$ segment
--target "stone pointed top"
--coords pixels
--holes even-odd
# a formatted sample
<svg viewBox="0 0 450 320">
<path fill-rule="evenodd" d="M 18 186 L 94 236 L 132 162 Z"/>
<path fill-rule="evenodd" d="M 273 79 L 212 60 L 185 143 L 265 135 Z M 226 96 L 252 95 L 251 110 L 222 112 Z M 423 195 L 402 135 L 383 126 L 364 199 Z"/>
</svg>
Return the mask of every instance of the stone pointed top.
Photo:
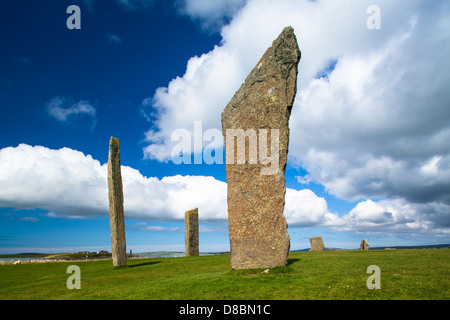
<svg viewBox="0 0 450 320">
<path fill-rule="evenodd" d="M 292 27 L 289 26 L 284 28 L 278 37 L 273 41 L 272 45 L 266 52 L 266 54 L 261 58 L 260 63 L 265 59 L 270 59 L 273 57 L 276 62 L 281 66 L 282 70 L 282 74 L 285 79 L 290 75 L 289 72 L 292 68 L 297 66 L 301 58 L 301 54 L 294 31 Z M 268 53 L 270 55 L 265 55 Z"/>
<path fill-rule="evenodd" d="M 296 84 L 297 80 L 298 64 L 301 58 L 301 54 L 293 28 L 289 26 L 284 28 L 277 38 L 273 41 L 271 47 L 268 48 L 246 79 L 222 113 L 223 114 L 228 109 L 236 108 L 247 97 L 247 93 L 253 85 L 267 80 L 273 78 L 286 81 L 285 85 L 286 87 L 285 97 L 289 107 L 289 112 L 292 107 L 296 93 Z"/>
<path fill-rule="evenodd" d="M 296 53 L 300 55 L 300 49 L 299 51 L 297 40 L 295 35 L 294 30 L 291 26 L 286 26 L 282 31 L 278 37 L 273 41 L 272 46 L 273 47 L 278 47 L 283 43 L 285 44 L 296 52 L 293 52 L 293 56 L 294 58 Z M 296 61 L 292 61 L 293 64 Z"/>
<path fill-rule="evenodd" d="M 267 51 L 271 54 L 273 54 L 274 59 L 281 68 L 281 73 L 284 79 L 286 79 L 292 75 L 290 71 L 294 68 L 296 72 L 295 79 L 297 75 L 297 66 L 300 60 L 301 56 L 301 52 L 298 46 L 298 43 L 295 35 L 294 30 L 291 26 L 288 26 L 283 29 L 278 38 L 274 40 L 271 47 Z M 265 54 L 261 60 L 263 60 L 266 56 Z M 269 59 L 273 57 L 269 55 Z"/>
<path fill-rule="evenodd" d="M 284 28 L 280 34 L 278 38 L 282 37 L 284 35 L 288 35 L 286 34 L 293 35 L 295 36 L 293 27 L 292 26 L 288 26 Z"/>
</svg>

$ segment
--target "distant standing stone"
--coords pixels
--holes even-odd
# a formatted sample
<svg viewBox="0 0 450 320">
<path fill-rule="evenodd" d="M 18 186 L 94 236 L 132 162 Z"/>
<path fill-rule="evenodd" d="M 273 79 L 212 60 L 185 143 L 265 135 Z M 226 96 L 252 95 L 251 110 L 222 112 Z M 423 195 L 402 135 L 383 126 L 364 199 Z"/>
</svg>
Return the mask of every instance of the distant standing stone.
<svg viewBox="0 0 450 320">
<path fill-rule="evenodd" d="M 360 250 L 369 250 L 369 244 L 367 239 L 363 239 L 365 240 L 362 240 L 360 246 Z"/>
<path fill-rule="evenodd" d="M 285 202 L 285 171 L 289 140 L 289 120 L 296 92 L 298 65 L 301 55 L 294 32 L 293 27 L 286 27 L 267 50 L 222 112 L 222 129 L 225 140 L 227 187 L 228 221 L 232 269 L 269 268 L 286 265 L 290 244 L 286 220 L 283 214 Z M 239 149 L 239 139 L 243 140 L 243 151 Z M 242 134 L 243 138 L 236 136 L 239 130 Z M 250 151 L 259 151 L 258 157 Z M 272 160 L 268 167 L 267 157 Z M 265 151 L 261 153 L 261 147 L 266 147 Z M 239 159 L 239 152 L 245 156 Z M 251 136 L 252 141 L 244 136 Z M 236 154 L 238 161 L 233 161 Z M 233 143 L 237 137 L 237 144 Z M 258 136 L 259 142 L 255 142 Z"/>
<path fill-rule="evenodd" d="M 113 265 L 116 266 L 127 266 L 125 229 L 124 218 L 124 209 L 123 190 L 121 174 L 120 154 L 119 145 L 119 141 L 117 138 L 111 137 L 109 146 L 108 165 L 108 186 L 109 208 L 111 235 L 111 246 Z"/>
<path fill-rule="evenodd" d="M 185 212 L 185 256 L 199 256 L 199 236 L 198 213 L 198 208 L 194 208 L 196 209 L 189 210 Z"/>
<path fill-rule="evenodd" d="M 309 238 L 311 246 L 310 252 L 311 251 L 323 251 L 325 247 L 324 244 L 323 240 L 321 236 L 319 236 L 315 237 Z"/>
</svg>

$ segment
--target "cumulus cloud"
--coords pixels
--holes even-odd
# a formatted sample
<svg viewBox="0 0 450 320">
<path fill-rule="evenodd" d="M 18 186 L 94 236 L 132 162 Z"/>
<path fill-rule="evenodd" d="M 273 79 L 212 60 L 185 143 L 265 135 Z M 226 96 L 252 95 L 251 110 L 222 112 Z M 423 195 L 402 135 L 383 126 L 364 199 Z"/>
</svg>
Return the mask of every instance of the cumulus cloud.
<svg viewBox="0 0 450 320">
<path fill-rule="evenodd" d="M 448 214 L 450 210 L 450 206 L 445 204 L 434 202 L 426 204 L 420 204 L 410 203 L 402 199 L 387 199 L 376 202 L 371 200 L 361 201 L 346 215 L 341 218 L 338 225 L 334 226 L 339 230 L 352 231 L 363 233 L 369 232 L 390 235 L 402 235 L 414 233 L 417 236 L 421 234 L 432 234 L 444 236 L 450 232 Z"/>
<path fill-rule="evenodd" d="M 69 148 L 54 150 L 39 146 L 30 146 L 23 143 L 16 147 L 9 147 L 0 150 L 0 206 L 28 209 L 40 208 L 48 211 L 47 217 L 67 217 L 76 218 L 89 217 L 108 214 L 107 177 L 107 164 L 102 164 L 90 156 Z M 217 180 L 212 177 L 196 176 L 179 176 L 165 177 L 161 179 L 145 177 L 135 169 L 126 166 L 122 166 L 125 214 L 126 218 L 168 221 L 182 221 L 186 210 L 198 207 L 203 220 L 227 220 L 226 191 L 226 183 Z"/>
<path fill-rule="evenodd" d="M 329 212 L 325 198 L 318 197 L 315 193 L 308 189 L 299 190 L 289 189 L 286 190 L 285 201 L 285 209 L 284 213 L 289 226 L 302 227 L 307 227 L 326 226 L 335 224 L 339 217 L 335 214 Z"/>
<path fill-rule="evenodd" d="M 51 215 L 82 216 L 90 216 L 104 214 L 107 203 L 107 189 L 105 189 L 106 174 L 105 167 L 90 156 L 86 156 L 82 153 L 68 148 L 53 150 L 39 146 L 33 147 L 25 144 L 21 144 L 15 148 L 9 147 L 0 150 L 0 206 L 28 209 L 40 208 L 50 211 Z"/>
<path fill-rule="evenodd" d="M 205 54 L 200 57 L 194 57 L 189 60 L 185 75 L 172 80 L 167 88 L 158 88 L 152 100 L 156 118 L 153 122 L 158 130 L 149 130 L 146 134 L 146 140 L 151 144 L 144 149 L 145 157 L 162 161 L 170 159 L 171 151 L 176 143 L 171 140 L 172 132 L 183 127 L 193 134 L 193 127 L 194 121 L 201 120 L 204 131 L 210 128 L 220 128 L 220 115 L 218 101 L 226 101 L 229 97 L 229 93 L 236 89 L 239 85 L 235 79 L 243 76 L 237 71 L 227 69 L 238 62 L 235 56 L 217 46 L 212 53 Z M 149 100 L 145 99 L 143 105 L 148 106 Z M 210 84 L 216 82 L 215 87 Z M 225 106 L 225 102 L 221 105 Z"/>
<path fill-rule="evenodd" d="M 441 201 L 450 205 L 449 189 L 450 185 L 449 156 L 450 126 L 446 120 L 450 117 L 448 106 L 450 96 L 445 88 L 450 84 L 450 77 L 439 70 L 450 48 L 437 39 L 449 33 L 433 22 L 434 16 L 416 13 L 404 24 L 404 28 L 393 34 L 383 45 L 373 49 L 365 56 L 342 56 L 327 79 L 313 79 L 308 86 L 299 90 L 292 120 L 292 135 L 303 138 L 293 140 L 291 146 L 292 154 L 319 183 L 325 185 L 328 191 L 344 199 L 355 200 L 367 197 L 400 196 L 414 202 Z M 422 50 L 417 48 L 424 42 L 428 45 Z M 430 39 L 426 34 L 435 34 Z"/>
<path fill-rule="evenodd" d="M 107 174 L 107 164 L 102 164 L 90 156 L 69 148 L 54 150 L 39 146 L 20 145 L 16 147 L 8 147 L 0 150 L 0 207 L 10 207 L 22 209 L 33 209 L 37 208 L 48 211 L 46 217 L 83 219 L 99 215 L 108 215 Z M 287 188 L 284 213 L 289 227 L 328 227 L 338 230 L 364 232 L 379 232 L 447 234 L 450 227 L 448 216 L 450 206 L 441 203 L 411 204 L 403 199 L 374 201 L 370 200 L 361 201 L 349 213 L 340 215 L 329 210 L 325 199 L 318 196 L 309 189 L 297 190 Z M 145 221 L 183 221 L 185 212 L 193 208 L 199 208 L 200 220 L 207 223 L 224 223 L 227 219 L 227 190 L 226 183 L 207 176 L 183 176 L 179 175 L 161 178 L 145 177 L 138 171 L 127 166 L 122 166 L 125 218 L 130 219 L 139 219 Z M 179 227 L 149 225 L 145 222 L 138 222 L 129 228 L 152 232 L 180 232 Z M 224 228 L 201 226 L 201 232 L 222 232 Z M 26 221 L 38 221 L 26 217 Z"/>
<path fill-rule="evenodd" d="M 75 218 L 83 218 L 108 214 L 107 177 L 107 164 L 102 164 L 90 156 L 69 148 L 54 150 L 39 146 L 21 145 L 0 149 L 0 206 L 28 209 L 40 208 L 48 211 L 47 216 L 58 218 L 66 217 Z M 184 212 L 198 206 L 201 220 L 227 220 L 227 194 L 226 183 L 207 176 L 184 176 L 178 175 L 164 178 L 144 177 L 139 171 L 127 166 L 122 166 L 125 214 L 126 218 L 160 221 L 184 221 Z M 308 226 L 322 224 L 327 218 L 327 206 L 325 200 L 316 196 L 312 191 L 288 189 L 286 197 L 286 215 L 288 222 L 298 226 Z M 167 227 L 149 226 L 145 223 L 134 224 L 135 228 L 148 231 L 178 231 Z"/>
<path fill-rule="evenodd" d="M 0 149 L 0 206 L 29 209 L 37 208 L 48 210 L 47 217 L 64 217 L 79 218 L 108 214 L 107 177 L 107 164 L 102 164 L 90 156 L 69 148 L 54 150 L 39 146 L 21 145 Z M 185 212 L 193 208 L 199 208 L 200 219 L 205 221 L 220 220 L 227 221 L 227 192 L 226 183 L 209 176 L 183 176 L 179 175 L 161 178 L 145 177 L 138 171 L 127 166 L 122 166 L 125 214 L 126 218 L 159 221 L 183 221 Z M 310 226 L 326 224 L 333 220 L 334 215 L 328 213 L 327 205 L 325 199 L 317 197 L 312 191 L 287 189 L 285 215 L 290 225 L 297 226 Z M 134 227 L 153 231 L 164 231 L 158 226 L 148 226 L 144 222 L 133 225 Z M 205 232 L 212 230 L 205 228 Z"/>
<path fill-rule="evenodd" d="M 204 128 L 221 128 L 220 115 L 225 106 L 266 49 L 286 25 L 293 26 L 302 52 L 297 87 L 297 94 L 290 123 L 291 132 L 289 161 L 301 166 L 308 173 L 300 183 L 314 182 L 325 186 L 326 191 L 342 199 L 353 201 L 364 201 L 368 198 L 386 198 L 411 204 L 420 215 L 420 204 L 449 218 L 442 210 L 450 205 L 450 123 L 450 90 L 450 75 L 447 71 L 450 52 L 450 8 L 445 1 L 435 1 L 431 4 L 425 0 L 377 1 L 381 11 L 381 30 L 372 30 L 367 27 L 369 1 L 344 1 L 249 0 L 221 30 L 222 42 L 211 51 L 191 58 L 187 64 L 185 74 L 172 80 L 167 86 L 157 89 L 154 95 L 145 101 L 152 103 L 154 129 L 145 133 L 150 146 L 144 149 L 145 157 L 165 161 L 169 159 L 172 146 L 171 133 L 179 127 L 192 131 L 194 121 L 202 121 Z"/>
<path fill-rule="evenodd" d="M 95 127 L 96 121 L 96 109 L 87 101 L 81 100 L 75 103 L 70 99 L 63 97 L 58 96 L 52 99 L 48 102 L 46 104 L 47 111 L 49 115 L 58 121 L 63 123 L 68 121 L 72 118 L 78 116 L 87 116 L 92 118 L 92 126 L 91 128 Z"/>
</svg>

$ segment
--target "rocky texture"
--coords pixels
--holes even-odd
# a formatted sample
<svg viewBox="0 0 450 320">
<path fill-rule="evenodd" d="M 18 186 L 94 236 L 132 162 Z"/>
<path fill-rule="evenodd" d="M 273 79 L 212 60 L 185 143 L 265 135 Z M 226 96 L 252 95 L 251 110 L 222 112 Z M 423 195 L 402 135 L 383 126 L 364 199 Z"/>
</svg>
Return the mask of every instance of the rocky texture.
<svg viewBox="0 0 450 320">
<path fill-rule="evenodd" d="M 323 251 L 325 247 L 324 244 L 323 240 L 321 236 L 319 236 L 315 237 L 309 238 L 311 246 L 310 252 L 311 251 Z"/>
<path fill-rule="evenodd" d="M 225 139 L 227 185 L 228 219 L 232 269 L 267 268 L 286 265 L 290 244 L 286 221 L 283 213 L 285 201 L 285 170 L 287 158 L 289 138 L 289 119 L 296 92 L 298 65 L 301 55 L 293 29 L 287 26 L 268 49 L 228 104 L 222 113 L 222 128 Z M 260 134 L 262 129 L 267 129 L 267 153 L 258 155 L 259 162 L 249 159 L 249 150 L 245 150 L 246 158 L 242 165 L 230 158 L 230 154 L 239 156 L 235 139 L 227 139 L 227 132 L 231 130 L 253 130 Z M 268 155 L 277 160 L 276 167 L 272 172 L 264 172 L 268 165 L 262 159 Z M 278 130 L 278 145 L 271 140 L 273 129 Z M 251 140 L 247 146 L 251 147 Z"/>
<path fill-rule="evenodd" d="M 360 250 L 369 250 L 369 244 L 367 239 L 363 239 L 365 240 L 362 240 L 360 246 Z"/>
<path fill-rule="evenodd" d="M 185 256 L 199 256 L 199 235 L 198 212 L 198 208 L 186 211 L 185 216 Z"/>
<path fill-rule="evenodd" d="M 127 264 L 126 251 L 126 240 L 125 235 L 123 190 L 121 174 L 119 140 L 111 136 L 109 147 L 108 164 L 108 186 L 109 208 L 111 235 L 111 246 L 113 265 L 116 266 L 124 266 Z"/>
</svg>

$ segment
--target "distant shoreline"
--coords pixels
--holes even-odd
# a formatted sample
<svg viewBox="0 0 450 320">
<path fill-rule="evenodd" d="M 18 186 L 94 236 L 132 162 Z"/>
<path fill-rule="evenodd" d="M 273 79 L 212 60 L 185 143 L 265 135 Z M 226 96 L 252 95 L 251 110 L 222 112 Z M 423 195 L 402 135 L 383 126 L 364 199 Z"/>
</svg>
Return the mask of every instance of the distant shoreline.
<svg viewBox="0 0 450 320">
<path fill-rule="evenodd" d="M 23 261 L 23 263 L 31 263 L 28 261 L 39 262 L 51 262 L 62 261 L 66 262 L 75 261 L 81 261 L 104 260 L 111 259 L 111 254 L 99 254 L 92 252 L 87 254 L 75 253 L 28 253 L 6 254 L 0 254 L 0 264 L 6 264 L 3 262 L 16 261 Z M 154 252 L 133 253 L 131 257 L 127 254 L 128 258 L 177 257 L 184 256 L 184 252 L 176 251 L 158 251 Z M 450 244 L 438 244 L 436 245 L 427 245 L 405 246 L 392 246 L 370 247 L 370 250 L 382 250 L 405 249 L 446 249 L 450 248 Z M 228 252 L 201 252 L 200 255 L 230 254 L 229 250 Z M 325 247 L 324 251 L 345 250 L 360 250 L 358 249 L 346 249 Z M 290 250 L 290 252 L 296 252 L 309 251 L 311 248 L 304 248 L 306 249 Z"/>
<path fill-rule="evenodd" d="M 387 246 L 373 247 L 369 247 L 369 250 L 376 250 L 403 249 L 446 249 L 450 248 L 450 244 L 438 244 L 434 245 L 427 245 L 405 246 Z M 351 249 L 334 248 L 330 247 L 326 247 L 325 246 L 324 251 L 345 250 L 360 250 L 359 248 Z M 307 249 L 292 250 L 289 252 L 295 252 L 308 251 L 311 249 L 309 248 L 305 248 Z"/>
<path fill-rule="evenodd" d="M 88 261 L 111 260 L 112 258 L 110 253 L 104 254 L 99 254 L 92 252 L 88 254 L 76 253 L 59 253 L 55 254 L 37 253 L 2 254 L 0 254 L 0 265 L 11 264 L 47 263 L 48 262 L 81 262 Z M 160 252 L 147 252 L 145 253 L 127 254 L 127 259 L 163 258 L 168 257 L 184 257 L 186 253 L 182 252 L 158 251 Z M 221 252 L 205 252 L 200 254 L 201 256 L 208 255 L 225 254 Z"/>
</svg>

